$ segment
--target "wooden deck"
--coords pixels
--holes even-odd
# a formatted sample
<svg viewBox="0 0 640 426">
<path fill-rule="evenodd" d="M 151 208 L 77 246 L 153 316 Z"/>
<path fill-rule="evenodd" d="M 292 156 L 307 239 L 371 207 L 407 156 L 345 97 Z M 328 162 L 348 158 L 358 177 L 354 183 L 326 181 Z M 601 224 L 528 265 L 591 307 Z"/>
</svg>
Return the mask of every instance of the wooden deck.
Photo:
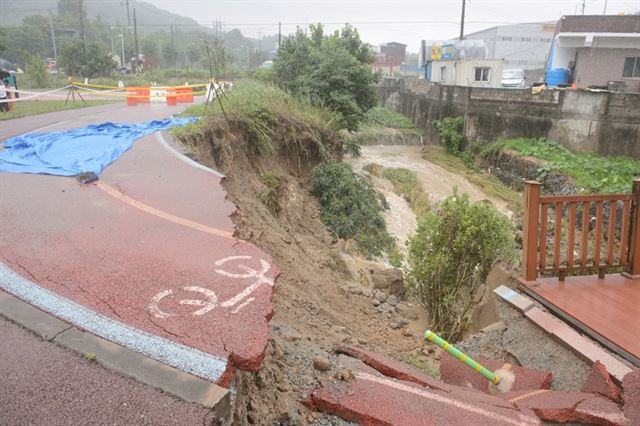
<svg viewBox="0 0 640 426">
<path fill-rule="evenodd" d="M 536 279 L 535 284 L 521 280 L 521 287 L 530 295 L 554 312 L 612 350 L 640 367 L 640 279 L 631 279 L 618 274 L 607 274 L 604 279 L 597 276 L 575 276 L 567 277 L 561 282 L 558 277 Z"/>
</svg>

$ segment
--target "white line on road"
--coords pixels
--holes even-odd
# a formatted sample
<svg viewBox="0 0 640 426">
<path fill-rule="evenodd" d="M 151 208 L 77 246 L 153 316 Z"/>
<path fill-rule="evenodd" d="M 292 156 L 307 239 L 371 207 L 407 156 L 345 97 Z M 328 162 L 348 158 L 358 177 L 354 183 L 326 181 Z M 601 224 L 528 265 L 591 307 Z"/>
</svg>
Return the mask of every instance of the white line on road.
<svg viewBox="0 0 640 426">
<path fill-rule="evenodd" d="M 175 156 L 182 161 L 187 163 L 194 167 L 204 170 L 217 176 L 221 178 L 226 177 L 223 174 L 211 168 L 205 166 L 193 160 L 182 153 L 173 148 L 166 140 L 161 132 L 156 132 L 156 139 L 168 150 Z"/>
</svg>

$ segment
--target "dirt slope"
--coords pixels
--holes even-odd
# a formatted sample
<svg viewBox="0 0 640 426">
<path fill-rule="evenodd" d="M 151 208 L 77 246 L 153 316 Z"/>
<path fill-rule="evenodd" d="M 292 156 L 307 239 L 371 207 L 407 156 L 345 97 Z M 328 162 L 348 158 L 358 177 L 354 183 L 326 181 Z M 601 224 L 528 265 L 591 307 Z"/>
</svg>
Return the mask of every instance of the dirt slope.
<svg viewBox="0 0 640 426">
<path fill-rule="evenodd" d="M 276 154 L 271 159 L 258 155 L 251 134 L 241 121 L 232 121 L 231 127 L 219 120 L 210 126 L 211 130 L 188 141 L 200 162 L 217 168 L 227 176 L 224 183 L 230 198 L 238 207 L 234 219 L 239 237 L 251 241 L 272 256 L 281 273 L 276 285 L 274 300 L 275 313 L 271 323 L 271 340 L 261 371 L 256 374 L 236 372 L 237 397 L 234 424 L 325 424 L 329 422 L 303 405 L 307 391 L 320 380 L 335 372 L 335 368 L 327 372 L 320 372 L 313 367 L 314 356 L 324 356 L 333 362 L 332 347 L 335 343 L 353 343 L 401 359 L 423 345 L 420 336 L 403 328 L 391 329 L 387 317 L 375 311 L 370 298 L 353 289 L 363 289 L 358 277 L 352 277 L 338 252 L 332 235 L 320 220 L 318 200 L 311 194 L 310 169 L 320 161 L 311 135 L 303 130 L 296 132 L 297 144 L 291 143 L 287 128 L 304 129 L 304 123 L 284 123 L 282 117 L 278 126 Z M 273 215 L 259 199 L 266 188 L 260 178 L 265 172 L 279 176 L 281 186 L 276 194 L 281 213 Z M 300 146 L 310 147 L 307 159 L 299 149 Z M 341 424 L 335 418 L 330 424 Z"/>
</svg>

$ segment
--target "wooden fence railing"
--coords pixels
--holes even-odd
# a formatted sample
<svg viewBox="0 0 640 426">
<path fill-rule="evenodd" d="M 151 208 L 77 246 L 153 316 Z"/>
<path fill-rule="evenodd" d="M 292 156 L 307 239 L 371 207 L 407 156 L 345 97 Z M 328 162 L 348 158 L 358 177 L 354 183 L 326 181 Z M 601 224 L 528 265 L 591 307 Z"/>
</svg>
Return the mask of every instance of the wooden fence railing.
<svg viewBox="0 0 640 426">
<path fill-rule="evenodd" d="M 535 281 L 539 273 L 558 275 L 562 281 L 567 273 L 594 271 L 602 278 L 606 272 L 624 267 L 626 276 L 640 277 L 640 236 L 637 232 L 640 228 L 640 180 L 634 180 L 632 194 L 544 196 L 540 195 L 541 184 L 534 181 L 525 181 L 524 206 L 523 258 L 522 280 L 530 282 Z"/>
</svg>

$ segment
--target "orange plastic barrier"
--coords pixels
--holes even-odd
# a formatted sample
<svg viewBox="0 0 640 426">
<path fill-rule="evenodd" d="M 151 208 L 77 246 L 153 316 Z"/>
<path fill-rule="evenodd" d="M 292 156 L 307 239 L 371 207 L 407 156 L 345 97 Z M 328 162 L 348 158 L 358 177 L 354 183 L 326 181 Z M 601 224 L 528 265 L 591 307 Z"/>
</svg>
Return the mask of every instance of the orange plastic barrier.
<svg viewBox="0 0 640 426">
<path fill-rule="evenodd" d="M 138 102 L 141 103 L 150 103 L 150 88 L 148 87 L 137 87 L 136 89 L 138 97 Z"/>
<path fill-rule="evenodd" d="M 168 106 L 173 106 L 177 105 L 178 99 L 178 97 L 176 88 L 168 88 L 166 92 L 166 101 Z"/>
<path fill-rule="evenodd" d="M 126 94 L 127 105 L 129 106 L 133 106 L 137 105 L 138 101 L 138 99 L 134 96 L 138 96 L 137 95 L 136 87 L 127 87 Z"/>
<path fill-rule="evenodd" d="M 174 88 L 177 94 L 177 102 L 180 103 L 193 103 L 194 99 L 193 94 L 193 87 L 183 86 L 181 87 L 176 87 Z"/>
</svg>

